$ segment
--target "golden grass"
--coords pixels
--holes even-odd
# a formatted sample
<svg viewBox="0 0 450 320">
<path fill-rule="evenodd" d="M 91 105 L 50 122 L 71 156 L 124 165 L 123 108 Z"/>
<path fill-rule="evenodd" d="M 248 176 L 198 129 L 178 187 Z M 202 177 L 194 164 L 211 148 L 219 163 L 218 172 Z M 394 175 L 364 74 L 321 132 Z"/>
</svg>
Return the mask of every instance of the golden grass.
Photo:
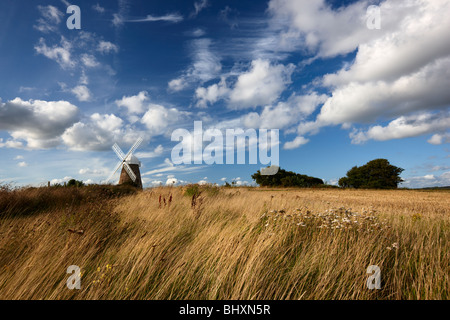
<svg viewBox="0 0 450 320">
<path fill-rule="evenodd" d="M 186 187 L 151 189 L 132 195 L 114 199 L 91 198 L 74 204 L 68 203 L 29 215 L 0 214 L 0 299 L 373 299 L 448 299 L 450 280 L 449 230 L 450 224 L 450 193 L 401 190 L 387 191 L 316 189 L 200 188 L 202 194 L 192 202 L 192 196 L 186 196 Z M 366 269 L 369 265 L 377 265 L 381 268 L 382 290 L 368 290 Z M 68 290 L 66 268 L 77 264 L 82 270 L 81 290 Z M 0 203 L 9 194 L 0 192 Z"/>
</svg>

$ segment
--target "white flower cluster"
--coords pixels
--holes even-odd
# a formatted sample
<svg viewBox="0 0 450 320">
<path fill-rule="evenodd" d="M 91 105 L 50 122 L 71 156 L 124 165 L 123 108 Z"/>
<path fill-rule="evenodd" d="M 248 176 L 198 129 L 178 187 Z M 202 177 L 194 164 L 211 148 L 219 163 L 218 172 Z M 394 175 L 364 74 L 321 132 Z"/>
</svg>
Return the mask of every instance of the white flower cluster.
<svg viewBox="0 0 450 320">
<path fill-rule="evenodd" d="M 307 209 L 295 209 L 292 213 L 288 213 L 285 209 L 266 211 L 261 217 L 265 224 L 265 227 L 273 226 L 274 227 L 282 223 L 286 222 L 293 225 L 304 228 L 310 227 L 311 228 L 325 229 L 342 230 L 354 230 L 370 232 L 377 230 L 389 229 L 389 226 L 386 221 L 381 221 L 377 215 L 375 210 L 365 210 L 361 213 L 356 212 L 352 212 L 351 208 L 347 209 L 343 207 L 337 209 L 329 209 L 324 212 L 316 214 Z"/>
</svg>

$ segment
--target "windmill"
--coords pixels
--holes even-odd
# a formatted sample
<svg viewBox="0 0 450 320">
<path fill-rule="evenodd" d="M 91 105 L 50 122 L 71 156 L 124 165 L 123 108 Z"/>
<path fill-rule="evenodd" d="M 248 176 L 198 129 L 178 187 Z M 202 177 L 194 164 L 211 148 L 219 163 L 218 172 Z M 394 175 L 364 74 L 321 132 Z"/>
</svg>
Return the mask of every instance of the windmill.
<svg viewBox="0 0 450 320">
<path fill-rule="evenodd" d="M 111 175 L 107 181 L 111 180 L 120 167 L 122 166 L 122 170 L 120 175 L 119 184 L 130 183 L 142 189 L 142 182 L 139 168 L 141 164 L 137 157 L 132 154 L 139 146 L 143 140 L 140 136 L 135 143 L 130 149 L 127 154 L 124 154 L 116 142 L 112 148 L 119 158 L 120 160 Z"/>
</svg>

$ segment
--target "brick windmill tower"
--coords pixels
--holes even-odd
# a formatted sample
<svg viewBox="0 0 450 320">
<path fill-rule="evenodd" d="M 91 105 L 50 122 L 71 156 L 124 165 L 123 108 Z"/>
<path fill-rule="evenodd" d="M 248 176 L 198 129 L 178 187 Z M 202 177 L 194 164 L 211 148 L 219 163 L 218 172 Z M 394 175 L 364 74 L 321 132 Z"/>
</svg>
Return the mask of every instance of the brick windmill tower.
<svg viewBox="0 0 450 320">
<path fill-rule="evenodd" d="M 118 145 L 115 143 L 112 148 L 120 159 L 113 172 L 107 181 L 111 180 L 120 167 L 122 167 L 121 173 L 120 175 L 119 184 L 130 184 L 135 186 L 141 189 L 143 188 L 140 171 L 141 163 L 136 156 L 133 155 L 133 153 L 139 146 L 143 140 L 142 138 L 138 138 L 134 145 L 132 146 L 127 154 L 124 154 Z"/>
</svg>

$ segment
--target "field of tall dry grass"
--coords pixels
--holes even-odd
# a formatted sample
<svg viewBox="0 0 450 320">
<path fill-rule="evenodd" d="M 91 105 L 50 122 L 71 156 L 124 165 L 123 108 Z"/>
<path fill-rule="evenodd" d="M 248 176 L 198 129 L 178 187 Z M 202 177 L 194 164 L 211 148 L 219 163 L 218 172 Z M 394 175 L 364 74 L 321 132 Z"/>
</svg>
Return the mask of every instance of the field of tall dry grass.
<svg viewBox="0 0 450 320">
<path fill-rule="evenodd" d="M 445 191 L 388 190 L 384 191 L 324 189 L 281 189 L 197 187 L 157 188 L 135 193 L 125 188 L 89 186 L 82 188 L 49 188 L 10 190 L 4 186 L 0 191 L 0 299 L 309 299 L 448 299 L 450 283 L 449 233 L 450 229 L 450 193 Z M 365 272 L 371 264 L 381 268 L 381 289 L 369 290 L 365 284 L 369 275 Z M 66 271 L 71 264 L 81 267 L 81 289 L 68 290 L 66 283 L 69 276 Z"/>
</svg>

